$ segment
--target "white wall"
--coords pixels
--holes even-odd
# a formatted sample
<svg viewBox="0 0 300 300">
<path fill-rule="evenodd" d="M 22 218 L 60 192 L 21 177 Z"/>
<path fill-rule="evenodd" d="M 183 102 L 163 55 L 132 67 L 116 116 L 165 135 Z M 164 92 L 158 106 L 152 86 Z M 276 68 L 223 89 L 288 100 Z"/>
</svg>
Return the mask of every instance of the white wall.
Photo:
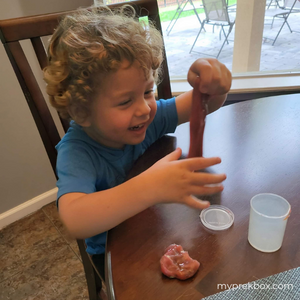
<svg viewBox="0 0 300 300">
<path fill-rule="evenodd" d="M 0 218 L 8 211 L 54 188 L 56 181 L 41 140 L 32 118 L 21 89 L 10 64 L 5 51 L 1 42 L 0 51 L 0 164 L 1 168 L 0 175 Z M 24 16 L 62 11 L 84 7 L 93 4 L 93 0 L 0 0 L 0 19 L 6 19 Z M 40 77 L 39 81 L 43 82 Z"/>
</svg>

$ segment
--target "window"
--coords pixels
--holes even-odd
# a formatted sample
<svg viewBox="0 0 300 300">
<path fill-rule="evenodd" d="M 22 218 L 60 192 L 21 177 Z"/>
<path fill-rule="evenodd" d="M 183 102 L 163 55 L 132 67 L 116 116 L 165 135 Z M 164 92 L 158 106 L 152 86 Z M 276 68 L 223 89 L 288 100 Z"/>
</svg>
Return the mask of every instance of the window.
<svg viewBox="0 0 300 300">
<path fill-rule="evenodd" d="M 172 0 L 158 0 L 159 7 L 167 58 L 172 84 L 172 91 L 178 92 L 189 89 L 186 79 L 188 68 L 195 60 L 201 57 L 216 57 L 223 44 L 218 60 L 225 64 L 233 72 L 233 88 L 241 91 L 260 90 L 273 90 L 300 89 L 300 0 Z M 227 26 L 221 26 L 221 21 L 218 26 L 214 21 L 202 23 L 210 16 L 224 15 L 223 6 L 229 18 L 229 23 L 236 21 L 226 41 L 225 38 L 230 28 L 227 21 Z M 294 3 L 293 11 L 286 20 L 281 15 L 287 12 Z M 202 24 L 205 24 L 196 42 L 195 41 Z M 107 0 L 108 3 L 119 2 L 124 0 Z M 219 9 L 217 13 L 212 11 L 213 5 Z M 206 4 L 206 13 L 203 5 Z M 219 2 L 225 4 L 220 6 Z M 273 44 L 275 37 L 277 41 Z M 195 44 L 191 52 L 194 41 Z"/>
<path fill-rule="evenodd" d="M 236 22 L 218 58 L 222 62 L 234 73 L 255 73 L 262 72 L 266 73 L 291 72 L 300 72 L 300 2 L 296 0 L 295 11 L 289 15 L 287 20 L 288 24 L 285 23 L 274 45 L 273 44 L 275 38 L 285 20 L 281 17 L 275 17 L 272 27 L 273 15 L 288 12 L 289 7 L 283 6 L 292 1 L 273 1 L 249 0 L 245 1 L 233 0 L 228 3 L 227 11 L 230 18 Z M 205 23 L 204 27 L 191 53 L 189 52 L 201 26 L 195 13 L 194 6 L 202 22 L 207 18 L 201 1 L 191 0 L 180 0 L 171 2 L 167 1 L 159 1 L 163 31 L 171 77 L 180 77 L 185 76 L 189 65 L 197 58 L 202 57 L 216 56 L 224 40 L 224 34 L 220 25 L 209 26 L 209 23 Z M 186 6 L 177 20 L 176 18 L 180 12 L 178 8 L 182 8 Z M 170 20 L 178 11 L 172 24 Z M 227 34 L 229 27 L 223 29 Z M 223 0 L 212 0 L 216 3 Z M 294 31 L 290 32 L 288 25 Z M 213 1 L 209 0 L 207 6 Z M 172 28 L 175 19 L 177 21 Z"/>
</svg>

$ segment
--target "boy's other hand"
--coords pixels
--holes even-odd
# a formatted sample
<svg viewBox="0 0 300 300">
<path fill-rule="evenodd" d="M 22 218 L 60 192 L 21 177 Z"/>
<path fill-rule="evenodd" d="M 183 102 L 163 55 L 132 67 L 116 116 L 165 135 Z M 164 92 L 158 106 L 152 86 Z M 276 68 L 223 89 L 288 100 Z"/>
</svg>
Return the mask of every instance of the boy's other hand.
<svg viewBox="0 0 300 300">
<path fill-rule="evenodd" d="M 207 201 L 201 201 L 192 195 L 210 195 L 219 192 L 223 190 L 223 185 L 220 183 L 226 179 L 226 174 L 212 174 L 201 172 L 194 172 L 220 163 L 221 159 L 217 157 L 207 158 L 200 157 L 196 158 L 183 159 L 179 160 L 181 156 L 182 152 L 180 148 L 177 149 L 157 162 L 151 167 L 143 173 L 141 174 L 144 178 L 145 185 L 150 187 L 149 188 L 153 194 L 155 204 L 156 203 L 169 202 L 182 203 L 195 208 L 200 209 L 206 208 L 211 204 Z"/>
<path fill-rule="evenodd" d="M 191 66 L 188 72 L 188 76 L 187 77 L 188 81 L 193 88 L 195 88 L 196 77 L 200 77 L 200 82 L 199 89 L 201 93 L 210 95 L 211 96 L 222 95 L 227 94 L 230 89 L 232 80 L 231 72 L 229 71 L 227 67 L 216 59 L 212 58 L 203 58 L 195 61 Z"/>
</svg>

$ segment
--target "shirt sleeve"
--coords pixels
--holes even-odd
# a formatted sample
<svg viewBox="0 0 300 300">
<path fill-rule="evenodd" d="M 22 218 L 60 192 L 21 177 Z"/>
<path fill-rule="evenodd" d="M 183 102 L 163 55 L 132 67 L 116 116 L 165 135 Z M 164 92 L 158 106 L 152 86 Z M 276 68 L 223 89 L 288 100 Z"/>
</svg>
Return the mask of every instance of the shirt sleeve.
<svg viewBox="0 0 300 300">
<path fill-rule="evenodd" d="M 59 199 L 62 195 L 73 192 L 92 193 L 96 191 L 96 184 L 97 176 L 96 169 L 93 163 L 92 157 L 88 151 L 79 145 L 75 143 L 64 143 L 58 148 L 57 166 L 56 170 L 57 170 L 58 179 L 57 184 L 58 190 L 57 199 Z"/>
<path fill-rule="evenodd" d="M 175 97 L 167 100 L 162 99 L 157 101 L 157 111 L 155 117 L 153 121 L 149 126 L 145 142 L 149 145 L 164 135 L 168 133 L 173 133 L 178 125 L 178 116 L 175 101 Z"/>
</svg>

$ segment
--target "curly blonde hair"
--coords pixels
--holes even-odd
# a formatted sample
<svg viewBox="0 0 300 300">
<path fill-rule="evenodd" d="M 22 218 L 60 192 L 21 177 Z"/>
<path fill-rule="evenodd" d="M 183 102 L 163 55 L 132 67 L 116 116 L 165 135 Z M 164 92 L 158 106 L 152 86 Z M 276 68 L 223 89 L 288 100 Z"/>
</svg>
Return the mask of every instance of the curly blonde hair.
<svg viewBox="0 0 300 300">
<path fill-rule="evenodd" d="M 161 34 L 151 22 L 138 21 L 131 6 L 126 5 L 121 9 L 113 12 L 106 6 L 78 10 L 73 14 L 64 17 L 51 38 L 48 51 L 49 59 L 48 65 L 44 70 L 44 79 L 47 84 L 47 92 L 49 96 L 51 105 L 55 107 L 62 117 L 66 119 L 73 119 L 77 122 L 82 122 L 89 114 L 90 105 L 96 92 L 99 93 L 99 81 L 101 89 L 101 78 L 108 72 L 118 70 L 123 60 L 127 60 L 131 64 L 137 60 L 147 76 L 152 69 L 157 85 L 160 76 L 161 64 L 163 60 L 163 43 Z"/>
</svg>

